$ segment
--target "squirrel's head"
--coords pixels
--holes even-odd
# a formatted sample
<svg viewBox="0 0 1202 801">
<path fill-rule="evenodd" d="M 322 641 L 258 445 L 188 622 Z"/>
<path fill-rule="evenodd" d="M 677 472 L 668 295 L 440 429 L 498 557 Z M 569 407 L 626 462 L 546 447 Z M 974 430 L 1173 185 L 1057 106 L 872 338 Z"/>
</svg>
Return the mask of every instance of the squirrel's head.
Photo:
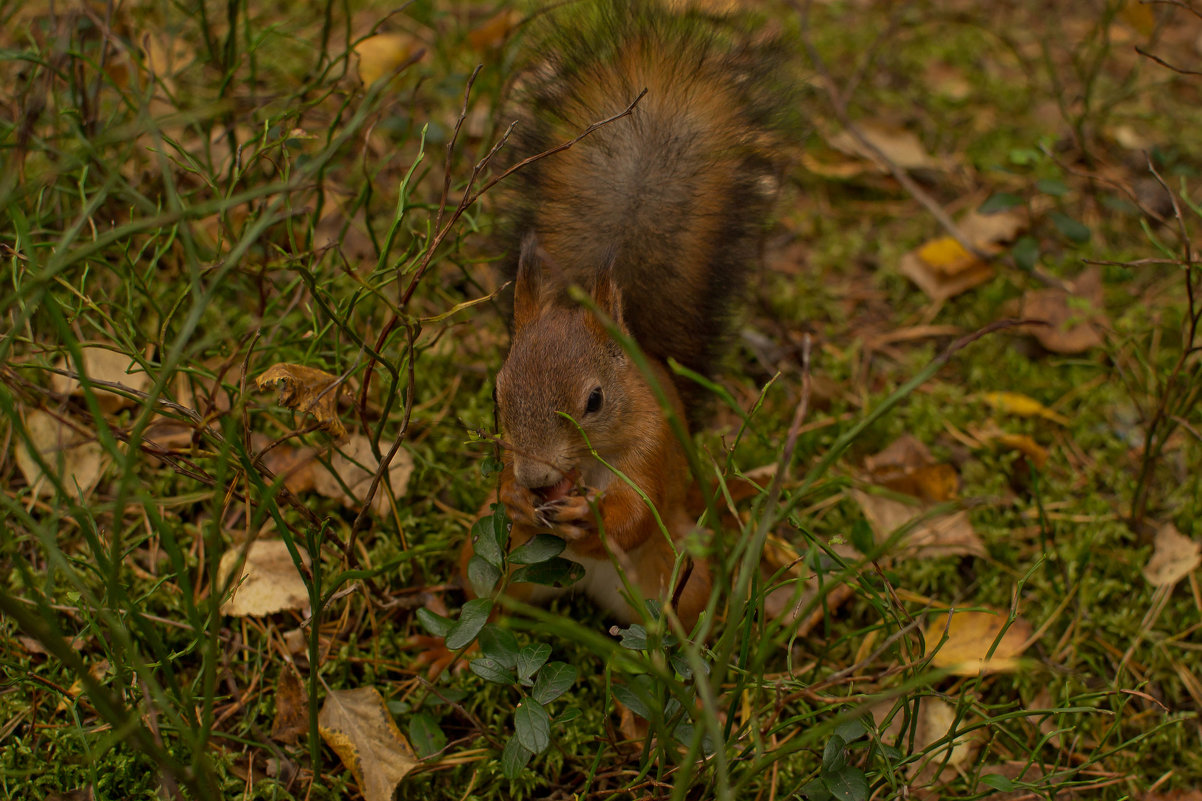
<svg viewBox="0 0 1202 801">
<path fill-rule="evenodd" d="M 511 350 L 496 379 L 497 402 L 503 442 L 509 450 L 518 484 L 533 489 L 553 486 L 575 471 L 591 486 L 597 486 L 597 476 L 586 439 L 604 457 L 637 448 L 640 416 L 656 406 L 649 388 L 624 350 L 610 335 L 598 315 L 586 307 L 565 302 L 562 288 L 547 280 L 544 269 L 545 258 L 531 234 L 523 243 L 514 290 L 514 329 Z M 620 292 L 613 279 L 611 264 L 600 268 L 590 294 L 597 310 L 624 331 Z"/>
</svg>

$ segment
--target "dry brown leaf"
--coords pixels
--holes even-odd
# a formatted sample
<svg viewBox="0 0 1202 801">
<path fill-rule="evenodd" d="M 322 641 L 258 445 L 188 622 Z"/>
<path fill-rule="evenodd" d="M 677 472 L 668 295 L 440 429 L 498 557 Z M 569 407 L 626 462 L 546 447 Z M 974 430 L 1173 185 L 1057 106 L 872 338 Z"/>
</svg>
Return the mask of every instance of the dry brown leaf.
<svg viewBox="0 0 1202 801">
<path fill-rule="evenodd" d="M 933 652 L 932 663 L 936 668 L 949 668 L 954 675 L 971 676 L 987 673 L 1016 671 L 1020 665 L 1019 659 L 1033 631 L 1032 626 L 1019 616 L 997 640 L 1008 619 L 1006 615 L 998 612 L 949 610 L 934 616 L 923 635 L 928 654 Z M 991 656 L 987 656 L 998 640 Z"/>
<path fill-rule="evenodd" d="M 283 664 L 274 691 L 276 712 L 273 722 L 270 736 L 277 741 L 291 744 L 296 742 L 308 732 L 309 699 L 303 683 L 291 665 Z"/>
<path fill-rule="evenodd" d="M 908 749 L 908 753 L 922 753 L 935 743 L 948 735 L 956 721 L 956 709 L 947 702 L 935 697 L 923 697 L 918 700 L 917 719 L 913 729 L 913 741 L 911 750 L 910 721 L 901 709 L 881 727 L 895 705 L 894 701 L 881 702 L 869 708 L 884 742 L 899 748 Z M 927 785 L 941 779 L 950 780 L 956 773 L 955 769 L 971 761 L 980 747 L 979 737 L 969 732 L 957 735 L 953 741 L 932 750 L 908 769 L 915 784 Z M 941 772 L 945 764 L 950 770 L 945 778 Z M 961 719 L 959 729 L 965 728 L 965 722 Z M 908 703 L 907 708 L 914 709 Z"/>
<path fill-rule="evenodd" d="M 896 553 L 907 557 L 974 556 L 985 556 L 985 546 L 973 528 L 966 512 L 962 510 L 953 513 L 926 517 L 920 520 L 903 536 L 894 542 L 893 548 Z M 852 489 L 851 495 L 860 506 L 873 531 L 876 542 L 882 545 L 898 529 L 927 514 L 930 507 L 926 505 L 905 503 L 897 500 Z"/>
<path fill-rule="evenodd" d="M 94 381 L 103 381 L 120 384 L 136 392 L 145 392 L 150 386 L 149 378 L 139 365 L 128 356 L 104 345 L 84 345 L 82 349 L 83 374 Z M 139 403 L 136 399 L 128 398 L 102 386 L 93 386 L 98 404 L 106 411 L 112 412 Z M 84 396 L 84 388 L 78 379 L 59 374 L 52 374 L 50 380 L 51 389 L 58 393 L 75 396 Z M 77 366 L 74 361 L 63 358 L 56 365 L 58 369 L 75 372 Z"/>
<path fill-rule="evenodd" d="M 78 432 L 55 417 L 40 410 L 32 410 L 25 415 L 25 424 L 33 447 L 45 462 L 51 474 L 60 480 L 65 491 L 73 497 L 78 493 L 87 496 L 96 486 L 103 472 L 105 461 L 103 448 L 94 439 Z M 26 443 L 20 442 L 15 454 L 17 465 L 34 495 L 40 497 L 48 497 L 55 494 L 53 479 L 45 473 Z"/>
<path fill-rule="evenodd" d="M 223 601 L 221 608 L 222 614 L 240 617 L 269 615 L 286 610 L 303 610 L 309 607 L 308 591 L 285 543 L 281 540 L 256 540 L 250 544 L 240 574 L 231 580 L 231 575 L 242 555 L 245 546 L 236 545 L 222 555 L 218 570 L 218 584 L 229 587 L 230 596 Z M 308 567 L 310 560 L 306 550 L 296 546 L 303 564 Z"/>
<path fill-rule="evenodd" d="M 865 465 L 872 483 L 930 502 L 942 502 L 956 498 L 959 486 L 959 477 L 952 465 L 936 463 L 926 445 L 911 435 L 903 435 L 880 452 L 865 459 Z"/>
<path fill-rule="evenodd" d="M 952 237 L 943 237 L 927 243 L 917 249 L 902 256 L 898 268 L 901 273 L 912 281 L 932 300 L 939 301 L 958 295 L 991 279 L 994 274 L 994 269 L 966 250 Z"/>
<path fill-rule="evenodd" d="M 1154 552 L 1143 570 L 1144 577 L 1154 586 L 1171 586 L 1188 576 L 1202 564 L 1202 546 L 1191 538 L 1181 534 L 1171 522 L 1160 527 L 1155 536 L 1154 543 Z"/>
<path fill-rule="evenodd" d="M 320 712 L 318 720 L 321 737 L 338 755 L 346 767 L 351 770 L 366 801 L 391 801 L 397 785 L 417 764 L 416 756 L 394 721 L 381 695 L 374 688 L 365 687 L 351 690 L 333 690 L 328 694 Z"/>
<path fill-rule="evenodd" d="M 1027 227 L 1027 215 L 1016 210 L 1008 210 L 985 214 L 970 212 L 959 219 L 957 223 L 962 234 L 979 249 L 986 252 L 998 252 L 1002 244 L 1013 241 Z"/>
<path fill-rule="evenodd" d="M 337 401 L 341 388 L 336 377 L 319 369 L 295 364 L 281 363 L 272 366 L 257 378 L 257 384 L 260 391 L 276 384 L 280 385 L 279 401 L 282 405 L 314 416 L 324 429 L 336 439 L 344 437 L 347 432 L 337 413 Z"/>
<path fill-rule="evenodd" d="M 892 163 L 903 170 L 935 170 L 944 169 L 944 165 L 928 153 L 917 136 L 910 131 L 880 123 L 866 121 L 857 123 L 856 128 L 862 136 Z M 828 145 L 842 152 L 869 161 L 883 172 L 889 172 L 888 166 L 875 153 L 848 130 L 843 130 L 828 139 Z"/>
<path fill-rule="evenodd" d="M 358 42 L 354 47 L 354 51 L 358 58 L 358 72 L 360 79 L 365 86 L 370 86 L 379 79 L 390 76 L 421 48 L 421 44 L 409 35 L 398 33 L 385 33 L 373 36 Z"/>
<path fill-rule="evenodd" d="M 480 50 L 497 47 L 504 44 L 512 30 L 522 21 L 523 15 L 519 9 L 508 9 L 498 13 L 471 31 L 467 36 L 468 43 L 473 50 Z"/>
<path fill-rule="evenodd" d="M 1104 341 L 1099 329 L 1104 320 L 1101 274 L 1097 267 L 1091 267 L 1083 272 L 1074 283 L 1072 293 L 1054 287 L 1024 292 L 1021 308 L 1021 318 L 1041 321 L 1047 324 L 1025 326 L 1024 330 L 1038 340 L 1048 351 L 1064 354 L 1076 354 L 1102 345 Z"/>
<path fill-rule="evenodd" d="M 999 412 L 1025 417 L 1039 417 L 1063 425 L 1068 425 L 1071 421 L 1066 417 L 1050 409 L 1034 399 L 1020 393 L 1003 391 L 981 393 L 978 397 Z"/>
<path fill-rule="evenodd" d="M 379 463 L 373 454 L 370 440 L 365 436 L 357 434 L 350 437 L 329 462 L 334 472 L 315 466 L 313 473 L 313 488 L 321 495 L 339 500 L 348 508 L 357 509 L 366 496 Z M 414 464 L 411 455 L 401 447 L 390 462 L 388 474 L 395 497 L 401 497 L 405 495 Z M 386 486 L 382 481 L 373 499 L 372 510 L 379 517 L 385 516 L 389 509 L 389 500 Z M 382 443 L 381 450 L 385 455 L 391 446 Z M 351 491 L 349 497 L 343 484 Z"/>
</svg>

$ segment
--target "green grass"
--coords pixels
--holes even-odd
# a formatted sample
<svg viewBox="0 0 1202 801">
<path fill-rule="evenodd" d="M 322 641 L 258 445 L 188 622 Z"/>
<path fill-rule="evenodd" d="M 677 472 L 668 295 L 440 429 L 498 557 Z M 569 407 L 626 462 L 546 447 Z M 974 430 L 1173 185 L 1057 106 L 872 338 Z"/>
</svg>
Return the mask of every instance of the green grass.
<svg viewBox="0 0 1202 801">
<path fill-rule="evenodd" d="M 931 323 L 970 332 L 1010 315 L 1039 278 L 1001 261 L 992 280 L 935 308 L 895 267 L 902 254 L 942 232 L 922 207 L 885 176 L 838 180 L 793 168 L 771 242 L 801 241 L 806 263 L 757 276 L 745 322 L 779 351 L 742 342 L 722 383 L 745 411 L 762 402 L 733 452 L 739 416 L 723 408 L 693 442 L 700 463 L 732 474 L 779 461 L 802 386 L 802 334 L 814 334 L 812 404 L 779 491 L 745 505 L 742 527 L 726 527 L 717 600 L 724 612 L 705 644 L 675 643 L 651 623 L 647 648 L 625 648 L 601 615 L 577 598 L 500 617 L 519 644 L 546 643 L 580 678 L 551 708 L 552 745 L 511 780 L 500 757 L 523 692 L 464 672 L 427 680 L 413 643 L 421 607 L 457 614 L 456 557 L 476 510 L 492 495 L 492 377 L 504 358 L 505 322 L 487 296 L 497 288 L 493 224 L 505 211 L 501 186 L 455 216 L 473 169 L 505 128 L 501 105 L 516 42 L 469 39 L 499 10 L 479 3 L 414 3 L 398 14 L 367 4 L 269 8 L 236 0 L 203 15 L 156 3 L 75 10 L 0 1 L 0 69 L 9 91 L 0 94 L 0 312 L 0 798 L 342 798 L 356 792 L 353 778 L 312 728 L 292 743 L 271 739 L 281 671 L 296 669 L 316 707 L 335 689 L 378 688 L 403 733 L 427 720 L 446 742 L 402 782 L 399 797 L 524 799 L 564 790 L 592 798 L 795 798 L 820 777 L 849 798 L 919 792 L 967 800 L 997 789 L 1118 799 L 1199 786 L 1202 760 L 1197 744 L 1202 603 L 1192 577 L 1161 599 L 1141 574 L 1160 524 L 1196 538 L 1202 475 L 1196 402 L 1202 368 L 1186 334 L 1187 280 L 1177 222 L 1144 219 L 1123 188 L 1151 180 L 1144 157 L 1117 145 L 1117 126 L 1136 126 L 1193 232 L 1199 156 L 1198 77 L 1173 73 L 1131 52 L 1137 42 L 1181 65 L 1180 9 L 1149 42 L 1113 4 L 1068 12 L 1069 30 L 1029 9 L 957 15 L 934 4 L 817 4 L 813 43 L 840 86 L 860 75 L 849 98 L 852 118 L 902 124 L 959 166 L 923 177 L 924 189 L 957 214 L 1004 190 L 1040 207 L 1030 218 L 1044 276 L 1072 278 L 1086 259 L 1129 263 L 1104 266 L 1106 345 L 1073 357 L 1047 354 L 1014 330 L 988 334 L 939 364 L 951 336 L 872 346 L 873 336 Z M 864 483 L 864 459 L 909 433 L 957 471 L 960 497 L 986 556 L 846 561 L 831 547 L 861 538 L 865 517 L 848 490 Z M 415 465 L 406 492 L 380 516 L 283 482 L 268 459 L 302 444 L 332 457 L 331 436 L 255 387 L 255 377 L 275 363 L 299 363 L 344 379 L 338 418 L 385 454 L 398 438 Z M 221 613 L 220 556 L 257 535 L 302 545 L 315 557 L 308 588 L 316 610 L 237 619 Z M 1039 632 L 1017 671 L 958 679 L 933 666 L 921 632 L 945 605 L 1016 612 Z M 821 574 L 829 611 L 805 637 L 761 611 L 772 570 L 760 568 L 760 537 L 769 535 Z M 93 489 L 59 477 L 39 496 L 16 464 L 41 410 L 100 452 L 104 468 Z M 55 378 L 80 369 L 83 344 L 100 342 L 128 357 L 148 382 L 116 410 L 102 385 L 68 396 Z M 427 52 L 390 81 L 363 88 L 346 51 L 375 24 Z M 952 737 L 921 735 L 919 705 L 930 698 L 947 702 L 957 735 L 971 731 L 976 755 L 932 780 L 915 772 Z M 1050 449 L 1041 471 L 1011 450 L 970 447 L 961 435 L 991 423 Z M 990 411 L 979 394 L 1020 391 L 1068 417 L 1066 424 Z M 819 149 L 835 123 L 820 80 L 804 93 L 814 130 L 800 136 L 796 155 Z M 654 737 L 627 745 L 615 700 L 638 692 Z M 1149 420 L 1167 395 L 1166 446 L 1143 480 L 1141 455 Z M 951 100 L 928 87 L 926 68 L 935 57 L 963 77 L 968 94 Z M 878 733 L 866 711 L 880 703 L 908 726 L 900 742 Z M 1052 208 L 1091 227 L 1089 243 L 1073 243 L 1048 217 Z M 150 443 L 163 420 L 190 432 L 164 452 Z M 771 6 L 769 15 L 796 33 L 795 9 Z M 1063 181 L 1068 192 L 1050 200 L 1035 183 Z M 1147 489 L 1143 520 L 1129 520 L 1142 483 Z M 447 153 L 476 65 L 464 125 Z"/>
</svg>

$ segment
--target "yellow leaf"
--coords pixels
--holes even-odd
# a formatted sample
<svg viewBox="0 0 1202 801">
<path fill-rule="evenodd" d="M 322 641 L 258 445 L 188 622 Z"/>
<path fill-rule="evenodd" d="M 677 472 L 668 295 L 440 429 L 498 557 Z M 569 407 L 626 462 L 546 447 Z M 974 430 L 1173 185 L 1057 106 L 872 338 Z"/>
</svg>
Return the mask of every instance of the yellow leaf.
<svg viewBox="0 0 1202 801">
<path fill-rule="evenodd" d="M 977 261 L 976 257 L 965 249 L 957 240 L 951 237 L 941 237 L 929 241 L 918 248 L 917 253 L 924 262 L 939 272 L 945 275 L 954 275 L 962 272 Z"/>
<path fill-rule="evenodd" d="M 337 416 L 337 398 L 341 388 L 336 377 L 318 369 L 296 364 L 281 363 L 272 366 L 257 378 L 257 386 L 261 390 L 276 384 L 281 384 L 279 402 L 283 405 L 314 416 L 325 430 L 338 440 L 348 432 Z"/>
<path fill-rule="evenodd" d="M 1064 416 L 1048 408 L 1034 399 L 1020 393 L 1005 391 L 983 393 L 979 396 L 983 401 L 1000 412 L 1026 417 L 1039 417 L 1063 425 L 1068 425 L 1070 421 Z"/>
<path fill-rule="evenodd" d="M 416 755 L 398 728 L 378 691 L 370 687 L 348 690 L 334 690 L 329 693 L 318 717 L 319 731 L 322 738 L 338 755 L 345 766 L 351 770 L 366 801 L 391 801 L 397 785 L 417 763 Z"/>
<path fill-rule="evenodd" d="M 255 540 L 248 549 L 237 545 L 222 555 L 218 569 L 218 584 L 230 588 L 230 595 L 221 605 L 222 614 L 241 617 L 270 615 L 283 610 L 301 610 L 309 607 L 309 595 L 305 584 L 285 543 L 280 540 Z M 246 555 L 239 574 L 231 580 L 231 575 L 245 551 Z M 309 556 L 305 550 L 297 546 L 303 565 L 309 565 Z"/>
<path fill-rule="evenodd" d="M 1019 659 L 1033 630 L 1029 623 L 1018 617 L 1002 635 L 1001 631 L 1007 622 L 1007 617 L 1001 613 L 982 611 L 959 611 L 949 610 L 944 614 L 937 614 L 923 635 L 928 654 L 933 652 L 932 663 L 935 667 L 950 669 L 955 675 L 975 676 L 981 673 L 1010 672 L 1017 670 L 1020 665 Z"/>
<path fill-rule="evenodd" d="M 403 34 L 390 33 L 376 35 L 363 40 L 355 45 L 354 51 L 359 57 L 358 73 L 364 85 L 370 86 L 377 80 L 389 76 L 405 63 L 420 48 L 413 38 Z"/>
</svg>

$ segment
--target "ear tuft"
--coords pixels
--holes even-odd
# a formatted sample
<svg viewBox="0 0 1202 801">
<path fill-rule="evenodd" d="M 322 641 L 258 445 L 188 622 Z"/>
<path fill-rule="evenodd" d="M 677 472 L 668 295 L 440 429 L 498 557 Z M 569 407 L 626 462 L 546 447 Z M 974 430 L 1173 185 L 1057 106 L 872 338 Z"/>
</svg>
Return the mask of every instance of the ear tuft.
<svg viewBox="0 0 1202 801">
<path fill-rule="evenodd" d="M 540 311 L 543 286 L 543 258 L 538 243 L 537 235 L 531 231 L 523 238 L 519 258 L 514 291 L 514 333 L 538 317 Z"/>
<path fill-rule="evenodd" d="M 593 299 L 599 310 L 605 314 L 620 328 L 625 329 L 622 313 L 622 304 L 621 291 L 617 283 L 615 275 L 616 253 L 611 253 L 598 271 L 592 295 Z"/>
</svg>

